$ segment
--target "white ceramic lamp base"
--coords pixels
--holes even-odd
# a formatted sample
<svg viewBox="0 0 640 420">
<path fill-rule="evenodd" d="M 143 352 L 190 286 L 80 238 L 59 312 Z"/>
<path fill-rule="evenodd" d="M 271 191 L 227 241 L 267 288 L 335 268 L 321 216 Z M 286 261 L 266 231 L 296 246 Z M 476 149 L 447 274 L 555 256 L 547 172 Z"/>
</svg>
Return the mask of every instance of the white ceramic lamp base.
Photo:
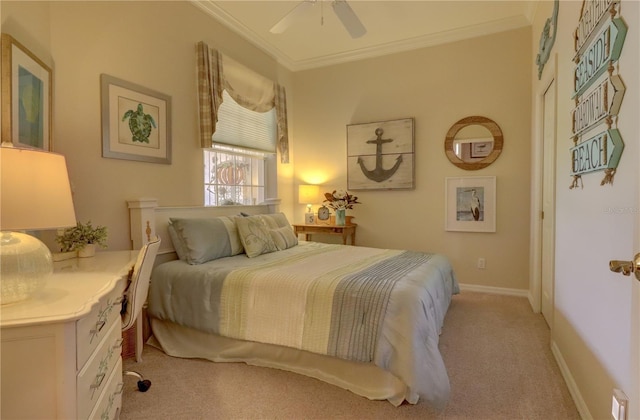
<svg viewBox="0 0 640 420">
<path fill-rule="evenodd" d="M 43 288 L 47 280 L 53 272 L 52 254 L 43 242 L 32 236 L 26 234 L 14 232 L 2 232 L 0 239 L 0 304 L 4 305 L 25 300 L 37 291 Z"/>
</svg>

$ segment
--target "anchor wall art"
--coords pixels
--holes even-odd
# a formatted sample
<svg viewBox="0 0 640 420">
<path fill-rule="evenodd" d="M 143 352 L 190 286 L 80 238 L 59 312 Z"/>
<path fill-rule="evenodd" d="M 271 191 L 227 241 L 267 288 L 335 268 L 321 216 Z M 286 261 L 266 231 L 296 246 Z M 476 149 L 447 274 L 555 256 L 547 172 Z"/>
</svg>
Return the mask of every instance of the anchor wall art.
<svg viewBox="0 0 640 420">
<path fill-rule="evenodd" d="M 347 174 L 349 190 L 398 189 L 414 189 L 414 121 L 412 117 L 403 119 L 360 124 L 347 125 Z"/>
</svg>

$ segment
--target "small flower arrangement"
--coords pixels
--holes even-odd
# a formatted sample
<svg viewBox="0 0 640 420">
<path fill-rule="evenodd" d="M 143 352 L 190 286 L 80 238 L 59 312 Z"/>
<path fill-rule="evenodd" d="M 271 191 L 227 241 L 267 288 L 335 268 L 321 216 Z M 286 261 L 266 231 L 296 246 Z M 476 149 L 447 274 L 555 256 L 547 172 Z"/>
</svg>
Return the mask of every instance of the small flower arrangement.
<svg viewBox="0 0 640 420">
<path fill-rule="evenodd" d="M 85 224 L 78 221 L 76 226 L 64 230 L 62 234 L 56 237 L 56 241 L 60 246 L 61 252 L 69 252 L 79 250 L 83 248 L 88 244 L 94 244 L 106 249 L 107 227 L 101 226 L 93 227 L 90 220 Z"/>
<path fill-rule="evenodd" d="M 357 197 L 348 193 L 347 191 L 343 190 L 334 190 L 333 192 L 324 194 L 325 198 L 324 202 L 327 202 L 329 207 L 335 210 L 341 210 L 352 209 L 354 204 L 360 204 Z"/>
</svg>

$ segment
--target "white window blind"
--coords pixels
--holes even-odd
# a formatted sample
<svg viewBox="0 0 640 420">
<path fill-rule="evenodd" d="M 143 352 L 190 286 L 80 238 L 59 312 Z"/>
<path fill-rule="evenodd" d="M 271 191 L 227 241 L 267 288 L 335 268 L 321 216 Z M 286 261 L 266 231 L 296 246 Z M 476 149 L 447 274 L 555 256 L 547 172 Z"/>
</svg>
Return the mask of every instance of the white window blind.
<svg viewBox="0 0 640 420">
<path fill-rule="evenodd" d="M 214 143 L 222 144 L 271 153 L 276 153 L 276 121 L 275 108 L 263 113 L 252 111 L 243 107 L 236 102 L 225 90 L 223 93 L 223 101 L 218 112 L 218 121 L 216 126 L 216 130 L 212 138 Z"/>
</svg>

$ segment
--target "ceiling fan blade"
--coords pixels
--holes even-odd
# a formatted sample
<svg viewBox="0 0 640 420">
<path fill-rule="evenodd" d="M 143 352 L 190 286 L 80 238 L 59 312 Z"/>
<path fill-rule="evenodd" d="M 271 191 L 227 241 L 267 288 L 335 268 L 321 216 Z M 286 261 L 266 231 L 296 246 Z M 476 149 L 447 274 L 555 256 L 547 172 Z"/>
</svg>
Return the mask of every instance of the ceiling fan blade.
<svg viewBox="0 0 640 420">
<path fill-rule="evenodd" d="M 332 7 L 335 13 L 351 36 L 353 38 L 359 38 L 368 32 L 357 16 L 345 0 L 334 0 L 332 3 Z"/>
<path fill-rule="evenodd" d="M 315 4 L 317 0 L 304 0 L 296 6 L 278 22 L 270 29 L 270 33 L 278 34 L 283 33 L 297 18 L 305 13 L 312 8 Z"/>
</svg>

